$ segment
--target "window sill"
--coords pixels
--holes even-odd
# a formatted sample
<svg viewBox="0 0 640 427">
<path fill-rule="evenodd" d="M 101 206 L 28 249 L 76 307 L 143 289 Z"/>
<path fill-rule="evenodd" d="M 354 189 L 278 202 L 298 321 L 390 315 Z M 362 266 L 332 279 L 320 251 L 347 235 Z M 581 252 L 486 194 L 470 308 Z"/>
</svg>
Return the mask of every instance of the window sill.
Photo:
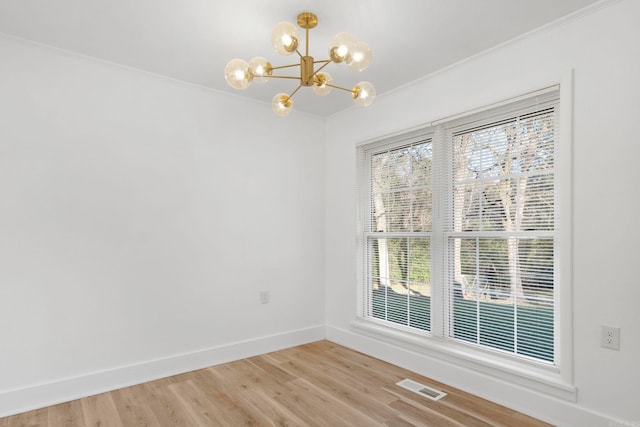
<svg viewBox="0 0 640 427">
<path fill-rule="evenodd" d="M 559 368 L 541 363 L 517 359 L 508 355 L 486 350 L 436 337 L 418 335 L 375 323 L 362 318 L 352 321 L 351 326 L 368 336 L 394 345 L 468 369 L 552 396 L 575 402 L 577 398 L 577 388 L 563 379 Z"/>
</svg>

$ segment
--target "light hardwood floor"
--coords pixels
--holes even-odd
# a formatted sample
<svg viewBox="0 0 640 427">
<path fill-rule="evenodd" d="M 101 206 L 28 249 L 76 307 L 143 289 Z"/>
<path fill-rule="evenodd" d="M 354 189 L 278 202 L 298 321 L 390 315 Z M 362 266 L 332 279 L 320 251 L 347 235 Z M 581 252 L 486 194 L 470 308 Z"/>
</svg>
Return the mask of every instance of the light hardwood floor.
<svg viewBox="0 0 640 427">
<path fill-rule="evenodd" d="M 384 362 L 327 341 L 308 344 L 122 389 L 10 417 L 0 419 L 0 427 L 39 426 L 63 427 L 78 426 L 122 427 L 137 426 L 347 426 L 433 426 L 437 427 L 510 426 L 524 427 L 549 425 L 522 414 Z M 400 388 L 394 384 L 406 377 L 446 392 L 447 396 L 435 402 Z"/>
</svg>

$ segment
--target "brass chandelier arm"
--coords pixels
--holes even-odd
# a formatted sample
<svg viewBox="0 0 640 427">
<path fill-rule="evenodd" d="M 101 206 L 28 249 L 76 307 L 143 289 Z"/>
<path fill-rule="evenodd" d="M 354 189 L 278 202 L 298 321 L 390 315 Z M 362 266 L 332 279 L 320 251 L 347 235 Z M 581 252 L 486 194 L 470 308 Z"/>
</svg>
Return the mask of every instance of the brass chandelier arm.
<svg viewBox="0 0 640 427">
<path fill-rule="evenodd" d="M 343 87 L 331 84 L 325 83 L 327 87 L 328 86 L 337 89 L 349 92 L 353 94 L 353 89 L 350 89 Z"/>
<path fill-rule="evenodd" d="M 302 86 L 302 84 L 301 84 L 288 96 L 288 100 L 290 100 L 294 95 Z"/>
<path fill-rule="evenodd" d="M 331 61 L 327 61 L 329 62 L 326 62 L 320 67 L 316 70 L 314 72 L 312 75 L 312 76 L 316 76 L 321 70 L 331 63 Z M 323 62 L 325 61 L 317 61 L 319 62 Z"/>
<path fill-rule="evenodd" d="M 291 79 L 300 80 L 300 77 L 298 76 L 276 76 L 270 75 L 272 76 L 262 76 L 260 77 L 268 78 L 285 79 Z"/>
<path fill-rule="evenodd" d="M 294 64 L 286 65 L 283 66 L 271 67 L 270 70 L 274 70 L 293 67 L 298 67 L 301 65 L 298 63 Z"/>
</svg>

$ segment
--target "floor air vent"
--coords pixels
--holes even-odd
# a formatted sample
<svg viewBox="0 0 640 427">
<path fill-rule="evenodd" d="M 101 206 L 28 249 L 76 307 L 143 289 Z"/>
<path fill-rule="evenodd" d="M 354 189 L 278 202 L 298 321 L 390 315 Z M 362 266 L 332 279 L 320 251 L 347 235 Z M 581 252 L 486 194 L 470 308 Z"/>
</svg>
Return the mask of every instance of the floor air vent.
<svg viewBox="0 0 640 427">
<path fill-rule="evenodd" d="M 395 384 L 408 390 L 420 395 L 428 398 L 435 401 L 439 400 L 447 395 L 445 393 L 436 389 L 432 388 L 411 380 L 405 379 Z"/>
</svg>

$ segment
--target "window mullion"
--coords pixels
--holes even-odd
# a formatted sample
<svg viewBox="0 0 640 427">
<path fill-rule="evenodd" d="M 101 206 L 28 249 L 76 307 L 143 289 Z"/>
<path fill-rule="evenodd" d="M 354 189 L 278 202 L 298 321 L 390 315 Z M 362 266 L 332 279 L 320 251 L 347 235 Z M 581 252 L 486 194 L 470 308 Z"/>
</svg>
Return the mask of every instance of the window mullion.
<svg viewBox="0 0 640 427">
<path fill-rule="evenodd" d="M 433 158 L 432 167 L 432 187 L 433 236 L 431 240 L 431 295 L 432 299 L 431 310 L 431 335 L 438 337 L 444 337 L 449 327 L 448 312 L 449 299 L 446 290 L 446 284 L 450 278 L 446 267 L 448 254 L 447 244 L 445 234 L 446 223 L 449 216 L 448 196 L 450 189 L 447 178 L 450 174 L 449 166 L 451 154 L 443 142 L 441 125 L 434 130 Z"/>
</svg>

